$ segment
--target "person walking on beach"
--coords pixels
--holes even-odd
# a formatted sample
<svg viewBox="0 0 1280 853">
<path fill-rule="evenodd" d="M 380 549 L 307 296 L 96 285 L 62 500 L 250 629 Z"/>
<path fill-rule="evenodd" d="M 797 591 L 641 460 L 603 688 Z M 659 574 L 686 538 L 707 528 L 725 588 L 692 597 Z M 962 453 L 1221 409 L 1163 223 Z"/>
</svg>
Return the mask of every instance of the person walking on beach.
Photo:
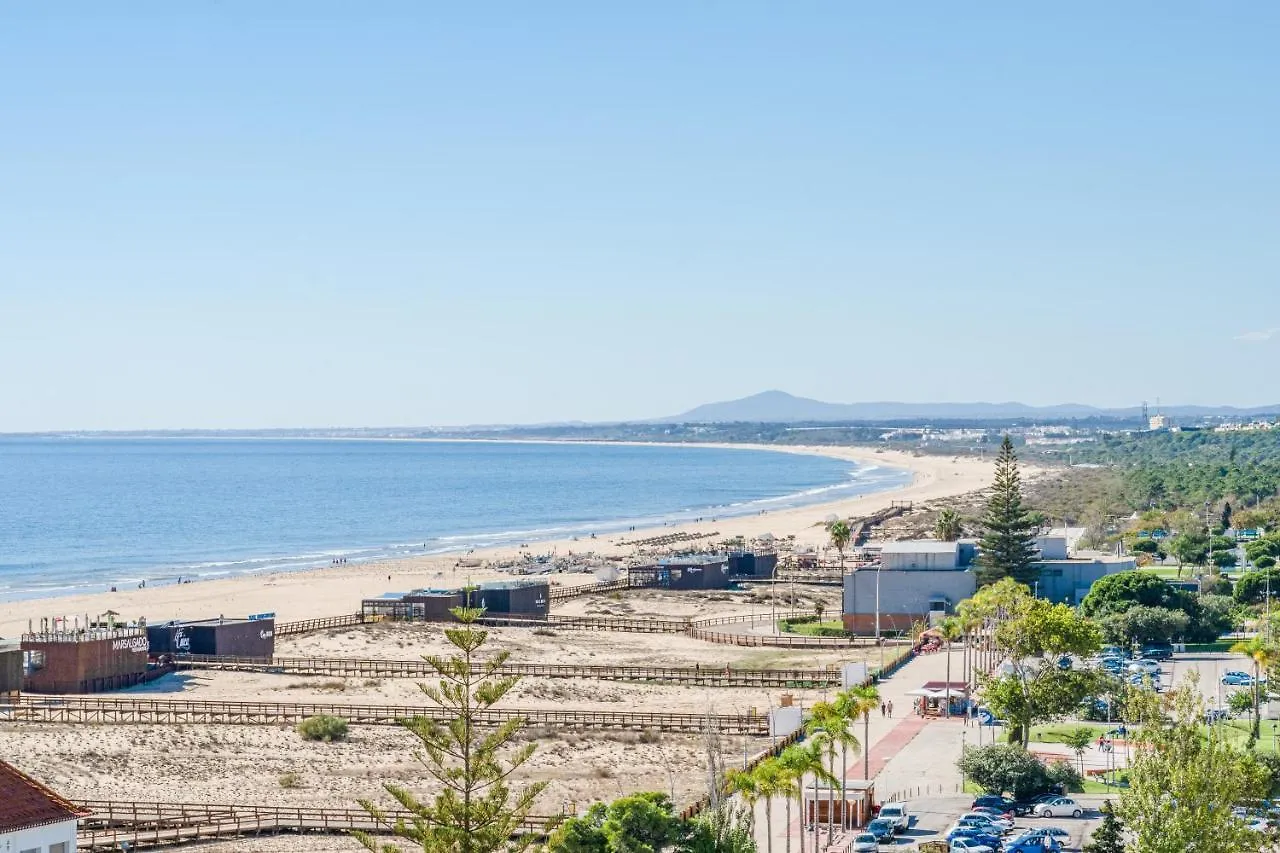
<svg viewBox="0 0 1280 853">
<path fill-rule="evenodd" d="M 893 703 L 890 699 L 887 704 L 888 717 L 893 719 Z"/>
<path fill-rule="evenodd" d="M 886 717 L 886 705 L 884 701 L 880 702 L 880 707 L 882 718 Z"/>
</svg>

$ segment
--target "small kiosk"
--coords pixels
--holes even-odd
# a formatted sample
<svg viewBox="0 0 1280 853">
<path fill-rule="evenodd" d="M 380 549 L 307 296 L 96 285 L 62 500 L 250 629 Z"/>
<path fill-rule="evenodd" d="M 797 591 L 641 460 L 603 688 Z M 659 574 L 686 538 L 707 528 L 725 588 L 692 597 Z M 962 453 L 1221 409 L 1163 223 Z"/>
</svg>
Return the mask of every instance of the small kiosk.
<svg viewBox="0 0 1280 853">
<path fill-rule="evenodd" d="M 948 705 L 951 717 L 963 718 L 967 711 L 970 692 L 968 684 L 962 681 L 929 681 L 916 690 L 908 691 L 907 695 L 915 697 L 914 704 L 915 715 L 929 717 L 943 717 L 948 715 Z"/>
<path fill-rule="evenodd" d="M 807 785 L 804 789 L 803 817 L 805 826 L 811 826 L 816 820 L 819 825 L 825 825 L 832 816 L 837 825 L 843 825 L 847 817 L 849 826 L 855 828 L 863 827 L 873 819 L 874 785 L 873 780 L 848 779 L 845 784 L 843 795 L 838 781 L 833 786 L 823 782 Z"/>
</svg>

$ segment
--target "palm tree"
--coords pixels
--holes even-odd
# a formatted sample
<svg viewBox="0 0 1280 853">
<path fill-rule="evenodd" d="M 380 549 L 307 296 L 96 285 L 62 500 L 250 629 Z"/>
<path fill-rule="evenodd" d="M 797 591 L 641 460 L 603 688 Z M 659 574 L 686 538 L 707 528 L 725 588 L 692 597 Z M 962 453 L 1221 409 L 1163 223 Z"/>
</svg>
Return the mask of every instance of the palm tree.
<svg viewBox="0 0 1280 853">
<path fill-rule="evenodd" d="M 756 803 L 760 800 L 762 796 L 759 786 L 759 778 L 755 773 L 744 770 L 730 769 L 725 775 L 725 785 L 728 793 L 741 796 L 750 813 L 754 817 Z"/>
<path fill-rule="evenodd" d="M 958 540 L 964 532 L 959 514 L 953 508 L 945 508 L 940 511 L 935 522 L 935 535 L 939 540 L 950 542 Z"/>
<path fill-rule="evenodd" d="M 947 693 L 944 708 L 944 716 L 949 717 L 951 708 L 950 684 L 952 648 L 953 641 L 964 635 L 961 620 L 954 616 L 948 616 L 939 622 L 937 629 L 939 633 L 947 643 L 946 673 Z"/>
<path fill-rule="evenodd" d="M 805 777 L 812 774 L 815 781 L 815 794 L 817 781 L 831 781 L 831 776 L 826 769 L 821 749 L 821 744 L 817 743 L 793 745 L 784 750 L 779 759 L 782 764 L 797 782 L 797 786 L 794 792 L 801 809 L 800 853 L 804 853 L 805 847 L 803 822 Z M 813 823 L 813 839 L 815 853 L 817 849 L 817 826 L 815 805 L 815 819 Z"/>
<path fill-rule="evenodd" d="M 841 574 L 843 574 L 845 548 L 849 545 L 852 535 L 852 531 L 847 521 L 841 519 L 826 523 L 826 528 L 832 546 L 836 548 L 840 557 Z"/>
<path fill-rule="evenodd" d="M 783 798 L 785 805 L 786 832 L 785 837 L 785 853 L 791 853 L 792 798 L 802 796 L 802 772 L 798 771 L 799 761 L 789 746 L 776 757 L 768 760 L 773 764 L 777 774 L 775 780 L 777 787 L 776 795 Z M 803 850 L 803 829 L 800 834 L 802 852 Z"/>
<path fill-rule="evenodd" d="M 852 719 L 856 719 L 861 715 L 864 725 L 863 750 L 864 764 L 863 779 L 869 779 L 869 725 L 870 713 L 880 705 L 880 695 L 877 687 L 871 684 L 851 687 L 837 695 L 836 704 Z"/>
<path fill-rule="evenodd" d="M 1245 654 L 1252 660 L 1254 672 L 1253 695 L 1253 719 L 1251 735 L 1251 741 L 1256 742 L 1260 736 L 1260 683 L 1261 673 L 1280 663 L 1280 652 L 1259 635 L 1236 643 L 1228 650 L 1234 654 Z"/>
<path fill-rule="evenodd" d="M 754 787 L 757 797 L 764 801 L 766 832 L 766 853 L 772 853 L 772 802 L 775 797 L 780 796 L 790 797 L 791 783 L 785 772 L 780 766 L 776 758 L 769 758 L 759 764 L 751 774 L 754 778 Z M 788 827 L 788 847 L 789 845 L 789 825 Z"/>
<path fill-rule="evenodd" d="M 828 843 L 833 838 L 835 825 L 834 810 L 836 747 L 841 745 L 847 757 L 847 751 L 850 746 L 857 748 L 860 744 L 849 728 L 852 721 L 836 703 L 818 702 L 813 706 L 812 715 L 806 725 L 806 732 L 813 736 L 815 746 L 826 748 L 829 767 L 828 776 Z M 845 792 L 843 780 L 841 786 L 842 797 Z M 816 849 L 816 828 L 815 830 L 815 851 Z"/>
</svg>

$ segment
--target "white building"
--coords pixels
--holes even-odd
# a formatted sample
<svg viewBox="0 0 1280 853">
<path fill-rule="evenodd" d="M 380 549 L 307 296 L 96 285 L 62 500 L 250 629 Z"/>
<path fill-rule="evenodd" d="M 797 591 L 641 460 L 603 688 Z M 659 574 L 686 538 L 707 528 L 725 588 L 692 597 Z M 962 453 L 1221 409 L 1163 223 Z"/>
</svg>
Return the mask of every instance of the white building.
<svg viewBox="0 0 1280 853">
<path fill-rule="evenodd" d="M 0 759 L 0 853 L 74 853 L 77 846 L 77 827 L 79 818 L 85 816 L 85 812 L 50 789 Z"/>
</svg>

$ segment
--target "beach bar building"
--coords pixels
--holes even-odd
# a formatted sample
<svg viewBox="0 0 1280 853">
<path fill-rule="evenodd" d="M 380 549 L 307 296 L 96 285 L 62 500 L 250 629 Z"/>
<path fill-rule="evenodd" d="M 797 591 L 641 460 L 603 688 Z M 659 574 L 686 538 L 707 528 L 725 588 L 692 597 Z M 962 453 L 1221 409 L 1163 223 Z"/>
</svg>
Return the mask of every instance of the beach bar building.
<svg viewBox="0 0 1280 853">
<path fill-rule="evenodd" d="M 261 614 L 244 618 L 224 618 L 184 622 L 176 621 L 146 626 L 150 655 L 153 660 L 165 655 L 179 655 L 183 654 L 270 658 L 274 653 L 274 614 Z"/>
<path fill-rule="evenodd" d="M 701 555 L 665 559 L 652 566 L 633 567 L 628 571 L 632 587 L 648 586 L 676 590 L 726 589 L 729 585 L 728 557 L 719 555 Z"/>
<path fill-rule="evenodd" d="M 535 618 L 546 618 L 549 612 L 550 586 L 546 580 L 506 580 L 480 584 L 478 589 L 470 593 L 471 605 L 483 608 L 487 614 Z"/>
<path fill-rule="evenodd" d="M 25 672 L 22 689 L 31 693 L 91 693 L 133 686 L 148 680 L 148 641 L 146 629 L 141 627 L 113 627 L 67 628 L 22 634 L 21 641 Z"/>
</svg>

